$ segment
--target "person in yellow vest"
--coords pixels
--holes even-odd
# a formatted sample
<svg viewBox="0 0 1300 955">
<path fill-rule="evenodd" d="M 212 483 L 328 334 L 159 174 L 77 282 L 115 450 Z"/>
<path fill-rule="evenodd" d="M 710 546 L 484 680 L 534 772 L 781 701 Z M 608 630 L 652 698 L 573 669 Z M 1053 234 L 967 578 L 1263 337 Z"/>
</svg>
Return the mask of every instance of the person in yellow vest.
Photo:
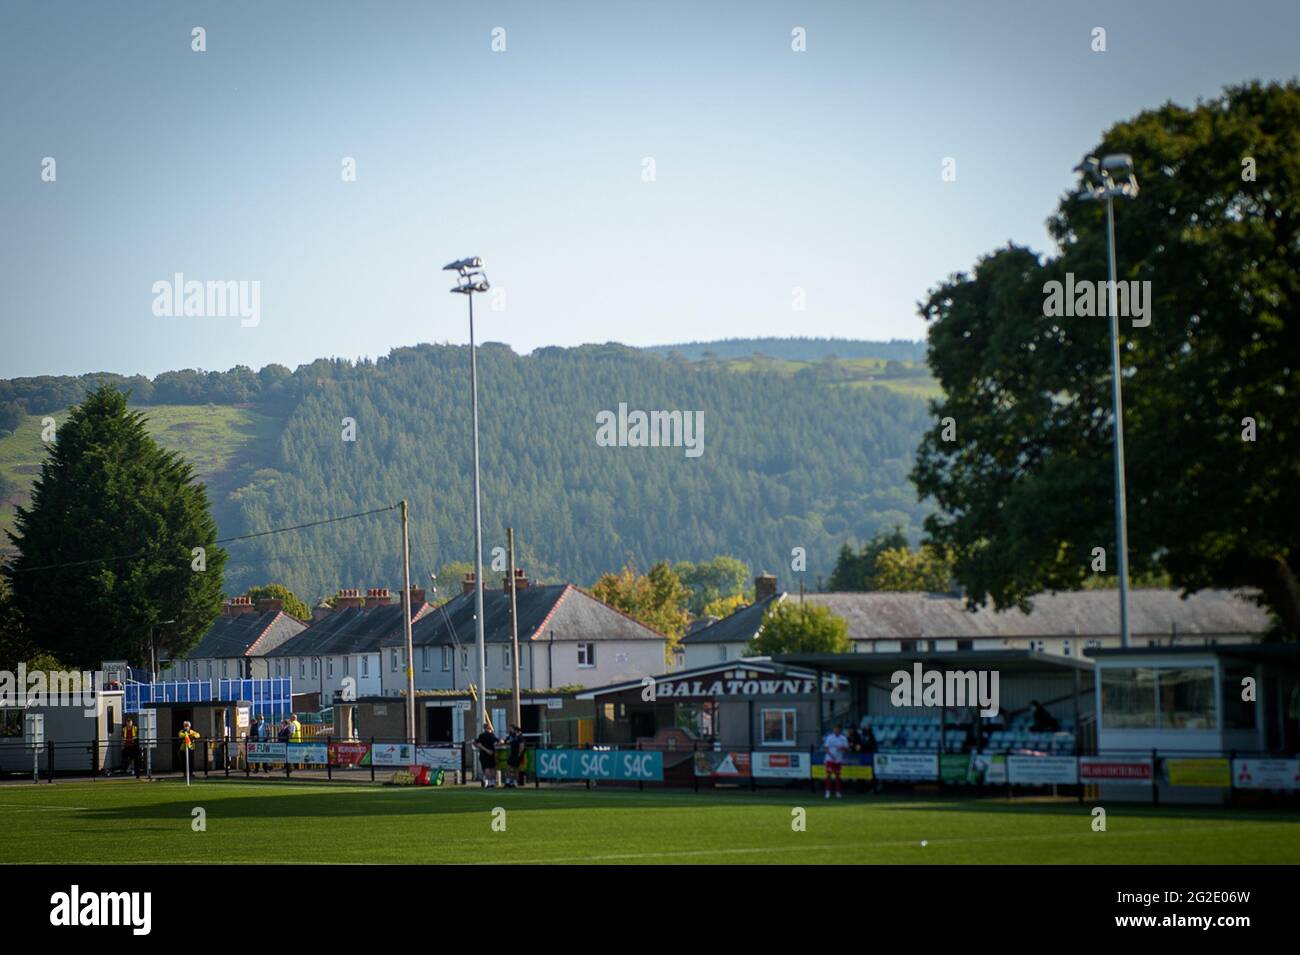
<svg viewBox="0 0 1300 955">
<path fill-rule="evenodd" d="M 201 738 L 199 733 L 193 729 L 189 721 L 184 721 L 178 737 L 180 743 L 181 759 L 185 761 L 187 780 L 193 756 L 194 742 Z"/>
<path fill-rule="evenodd" d="M 122 729 L 123 774 L 127 772 L 128 766 L 132 767 L 136 778 L 141 776 L 140 763 L 140 749 L 137 729 L 132 718 L 128 717 L 124 722 Z"/>
<path fill-rule="evenodd" d="M 302 742 L 302 726 L 296 715 L 291 713 L 289 717 L 289 742 L 294 743 Z M 303 764 L 297 763 L 294 768 L 303 768 Z"/>
</svg>

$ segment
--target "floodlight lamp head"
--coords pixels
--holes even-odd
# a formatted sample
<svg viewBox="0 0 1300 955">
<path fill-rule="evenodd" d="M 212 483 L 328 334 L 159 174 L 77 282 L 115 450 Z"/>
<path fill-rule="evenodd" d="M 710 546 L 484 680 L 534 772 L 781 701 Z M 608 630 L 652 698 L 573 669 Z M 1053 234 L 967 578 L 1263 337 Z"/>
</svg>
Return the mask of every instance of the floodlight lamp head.
<svg viewBox="0 0 1300 955">
<path fill-rule="evenodd" d="M 482 268 L 483 263 L 480 257 L 474 256 L 454 261 L 444 266 L 443 270 L 460 272 L 462 275 L 473 269 L 477 269 Z"/>
</svg>

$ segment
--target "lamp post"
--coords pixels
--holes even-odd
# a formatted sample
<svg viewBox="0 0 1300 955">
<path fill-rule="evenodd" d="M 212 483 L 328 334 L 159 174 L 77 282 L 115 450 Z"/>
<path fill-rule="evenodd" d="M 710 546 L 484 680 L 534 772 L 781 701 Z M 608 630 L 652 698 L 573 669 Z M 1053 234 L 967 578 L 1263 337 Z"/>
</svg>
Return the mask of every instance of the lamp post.
<svg viewBox="0 0 1300 955">
<path fill-rule="evenodd" d="M 1114 198 L 1119 197 L 1135 198 L 1139 193 L 1131 156 L 1124 154 L 1112 154 L 1100 159 L 1089 155 L 1075 170 L 1083 177 L 1078 197 L 1084 201 L 1106 201 L 1108 254 L 1108 308 L 1112 367 L 1113 445 L 1117 566 L 1119 578 L 1121 647 L 1130 647 L 1130 635 L 1128 613 L 1128 554 L 1122 394 L 1121 378 L 1122 374 L 1119 340 L 1119 318 L 1117 314 L 1117 275 L 1114 216 Z"/>
<path fill-rule="evenodd" d="M 476 643 L 478 660 L 477 729 L 486 725 L 486 664 L 483 599 L 481 522 L 481 507 L 476 356 L 474 334 L 472 297 L 475 292 L 486 292 L 489 287 L 481 259 L 476 256 L 451 262 L 443 268 L 458 273 L 458 283 L 450 292 L 465 295 L 468 303 L 471 365 L 471 396 L 473 441 L 475 578 L 476 585 L 475 614 Z"/>
</svg>

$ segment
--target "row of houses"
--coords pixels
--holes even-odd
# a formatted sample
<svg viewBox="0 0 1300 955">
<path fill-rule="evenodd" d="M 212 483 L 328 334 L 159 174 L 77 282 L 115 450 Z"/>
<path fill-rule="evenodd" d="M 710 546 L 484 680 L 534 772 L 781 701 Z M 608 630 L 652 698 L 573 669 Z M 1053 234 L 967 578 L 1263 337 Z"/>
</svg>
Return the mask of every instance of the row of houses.
<svg viewBox="0 0 1300 955">
<path fill-rule="evenodd" d="M 534 585 L 521 570 L 516 577 L 520 684 L 525 691 L 598 687 L 750 657 L 767 610 L 784 601 L 800 601 L 823 606 L 846 621 L 853 652 L 885 654 L 955 651 L 1031 651 L 1068 658 L 1120 646 L 1117 595 L 1113 590 L 1038 595 L 1030 611 L 968 610 L 959 595 L 926 593 L 792 593 L 780 591 L 775 576 L 764 574 L 755 579 L 755 602 L 718 621 L 702 621 L 682 638 L 669 659 L 666 637 L 572 584 Z M 397 696 L 405 692 L 406 650 L 401 594 L 382 589 L 340 591 L 331 608 L 307 623 L 287 614 L 277 599 L 232 598 L 212 628 L 186 658 L 165 663 L 162 679 L 211 681 L 215 690 L 219 679 L 288 677 L 296 694 L 314 694 L 323 708 L 347 688 L 355 698 Z M 1267 613 L 1240 591 L 1202 591 L 1184 598 L 1172 590 L 1137 589 L 1129 594 L 1132 647 L 1181 647 L 1243 644 L 1258 641 L 1271 627 Z M 464 691 L 478 676 L 473 576 L 469 576 L 457 596 L 439 607 L 428 602 L 422 588 L 410 591 L 416 691 Z M 509 579 L 483 591 L 487 690 L 512 685 L 511 605 Z"/>
<path fill-rule="evenodd" d="M 290 677 L 296 694 L 316 693 L 323 707 L 347 687 L 356 697 L 400 695 L 406 688 L 406 651 L 402 600 L 387 589 L 371 589 L 363 597 L 358 590 L 341 590 L 331 610 L 308 624 L 287 614 L 278 600 L 237 597 L 227 602 L 217 622 L 185 659 L 167 662 L 162 671 L 162 679 L 216 681 L 220 679 Z M 637 621 L 572 584 L 533 585 L 521 571 L 515 581 L 521 687 L 528 690 L 599 685 L 661 672 L 666 665 L 667 641 L 665 635 Z M 465 579 L 460 595 L 437 607 L 427 601 L 424 589 L 412 588 L 410 602 L 416 691 L 464 690 L 479 677 L 473 577 Z M 512 685 L 512 612 L 508 579 L 498 588 L 484 589 L 485 670 L 488 690 Z"/>
</svg>

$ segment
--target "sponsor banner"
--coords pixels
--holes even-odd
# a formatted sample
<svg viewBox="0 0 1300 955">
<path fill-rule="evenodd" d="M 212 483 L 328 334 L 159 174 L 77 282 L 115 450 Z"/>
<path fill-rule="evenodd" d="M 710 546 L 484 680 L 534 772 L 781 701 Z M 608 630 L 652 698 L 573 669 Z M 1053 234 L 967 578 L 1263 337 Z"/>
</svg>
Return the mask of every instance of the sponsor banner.
<svg viewBox="0 0 1300 955">
<path fill-rule="evenodd" d="M 407 743 L 373 743 L 371 756 L 374 766 L 409 766 L 415 762 L 414 745 Z"/>
<path fill-rule="evenodd" d="M 643 751 L 555 750 L 543 749 L 537 751 L 539 777 L 557 779 L 580 779 L 630 781 L 663 781 L 663 753 L 658 751 Z"/>
<path fill-rule="evenodd" d="M 694 755 L 694 774 L 699 777 L 730 778 L 749 778 L 751 774 L 751 758 L 749 752 L 715 751 L 697 751 Z"/>
<path fill-rule="evenodd" d="M 415 764 L 433 769 L 441 769 L 449 771 L 458 771 L 462 769 L 462 752 L 459 747 L 421 746 L 416 747 Z"/>
<path fill-rule="evenodd" d="M 1091 784 L 1128 782 L 1151 784 L 1153 773 L 1152 758 L 1112 757 L 1079 757 L 1079 771 L 1080 781 Z"/>
<path fill-rule="evenodd" d="M 323 742 L 288 742 L 288 759 L 290 763 L 301 764 L 325 765 L 328 758 L 328 743 Z"/>
<path fill-rule="evenodd" d="M 1164 758 L 1163 763 L 1166 780 L 1170 785 L 1179 786 L 1225 788 L 1231 787 L 1231 772 L 1228 758 Z"/>
<path fill-rule="evenodd" d="M 809 754 L 804 752 L 769 752 L 757 751 L 752 754 L 751 771 L 756 778 L 809 779 L 811 771 L 811 759 Z"/>
<path fill-rule="evenodd" d="M 365 766 L 370 764 L 369 755 L 369 744 L 359 742 L 332 742 L 328 744 L 330 761 L 335 767 Z"/>
<path fill-rule="evenodd" d="M 1078 759 L 1072 756 L 1035 756 L 1013 755 L 1007 758 L 1007 769 L 1009 782 L 1014 785 L 1073 785 L 1079 782 Z"/>
<path fill-rule="evenodd" d="M 856 753 L 846 752 L 841 763 L 841 778 L 848 779 L 870 780 L 874 778 L 873 754 Z M 813 779 L 824 779 L 826 775 L 824 763 L 825 755 L 824 751 L 813 754 L 811 770 Z"/>
<path fill-rule="evenodd" d="M 1005 785 L 1007 781 L 1007 766 L 1006 757 L 1001 754 L 943 754 L 940 759 L 940 779 L 947 784 L 992 785 Z"/>
<path fill-rule="evenodd" d="M 1232 778 L 1234 784 L 1237 788 L 1293 791 L 1300 790 L 1300 759 L 1269 759 L 1248 758 L 1232 760 Z"/>
<path fill-rule="evenodd" d="M 287 761 L 287 742 L 249 741 L 246 745 L 246 758 L 248 763 L 283 763 Z"/>
<path fill-rule="evenodd" d="M 874 758 L 874 768 L 876 776 L 881 779 L 904 780 L 937 780 L 939 775 L 938 753 L 875 753 Z"/>
</svg>

